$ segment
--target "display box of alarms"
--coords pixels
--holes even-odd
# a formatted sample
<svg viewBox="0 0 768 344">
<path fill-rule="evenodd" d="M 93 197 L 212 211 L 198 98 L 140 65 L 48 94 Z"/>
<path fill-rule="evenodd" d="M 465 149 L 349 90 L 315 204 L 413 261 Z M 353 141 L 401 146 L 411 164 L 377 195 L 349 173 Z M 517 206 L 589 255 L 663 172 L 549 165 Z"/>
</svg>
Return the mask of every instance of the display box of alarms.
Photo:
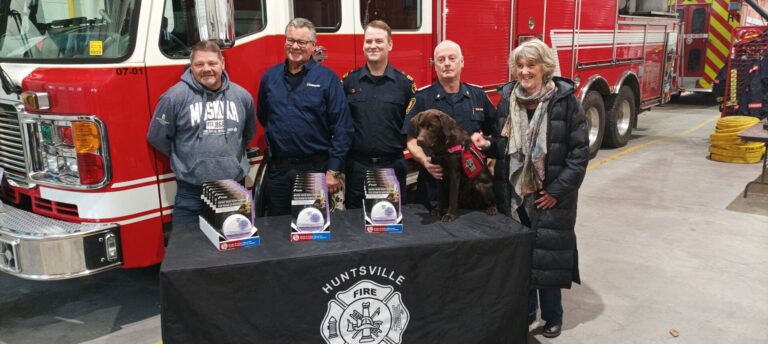
<svg viewBox="0 0 768 344">
<path fill-rule="evenodd" d="M 302 173 L 298 175 L 294 184 L 291 205 L 292 210 L 290 242 L 315 241 L 326 241 L 331 240 L 329 199 L 327 189 L 326 178 L 324 173 Z"/>
<path fill-rule="evenodd" d="M 203 204 L 199 218 L 199 226 L 206 236 L 218 250 L 230 250 L 244 247 L 259 246 L 260 238 L 257 228 L 253 225 L 253 217 L 252 200 L 249 192 L 244 186 L 232 180 L 221 180 L 219 181 L 207 182 L 202 185 L 201 200 Z"/>
<path fill-rule="evenodd" d="M 261 239 L 258 231 L 256 227 L 251 226 L 250 234 L 244 235 L 241 237 L 229 239 L 211 226 L 204 218 L 200 217 L 199 219 L 200 223 L 200 227 L 202 231 L 215 247 L 220 251 L 234 250 L 239 248 L 259 246 L 261 242 Z"/>
<path fill-rule="evenodd" d="M 400 191 L 400 185 L 394 172 L 390 167 L 385 169 L 373 169 L 367 171 L 364 191 L 365 195 L 364 204 L 365 232 L 370 233 L 398 233 L 403 232 Z"/>
</svg>

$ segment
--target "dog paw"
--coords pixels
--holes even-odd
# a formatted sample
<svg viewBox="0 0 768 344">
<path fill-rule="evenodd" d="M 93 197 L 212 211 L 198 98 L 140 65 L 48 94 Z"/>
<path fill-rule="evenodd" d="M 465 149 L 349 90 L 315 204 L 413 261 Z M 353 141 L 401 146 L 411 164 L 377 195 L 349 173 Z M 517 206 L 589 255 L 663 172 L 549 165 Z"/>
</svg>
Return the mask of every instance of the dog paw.
<svg viewBox="0 0 768 344">
<path fill-rule="evenodd" d="M 487 215 L 493 216 L 497 214 L 497 207 L 494 205 L 492 205 L 488 207 L 485 212 L 486 212 Z"/>
<path fill-rule="evenodd" d="M 435 217 L 439 217 L 443 215 L 445 211 L 437 208 L 433 208 L 430 212 L 430 216 L 431 215 Z"/>
<path fill-rule="evenodd" d="M 450 222 L 455 220 L 456 219 L 456 215 L 450 213 L 446 213 L 442 218 L 442 222 Z"/>
</svg>

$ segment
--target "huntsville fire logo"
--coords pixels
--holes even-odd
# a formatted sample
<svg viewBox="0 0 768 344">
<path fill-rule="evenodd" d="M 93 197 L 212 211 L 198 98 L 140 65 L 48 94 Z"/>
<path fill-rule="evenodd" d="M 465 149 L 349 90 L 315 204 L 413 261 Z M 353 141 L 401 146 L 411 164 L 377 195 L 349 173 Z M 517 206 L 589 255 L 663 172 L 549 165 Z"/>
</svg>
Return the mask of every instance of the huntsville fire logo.
<svg viewBox="0 0 768 344">
<path fill-rule="evenodd" d="M 401 343 L 403 333 L 408 324 L 409 314 L 402 301 L 401 293 L 397 292 L 390 286 L 384 286 L 368 280 L 361 280 L 346 291 L 338 292 L 335 298 L 328 303 L 328 309 L 321 326 L 321 333 L 327 344 L 397 344 Z"/>
</svg>

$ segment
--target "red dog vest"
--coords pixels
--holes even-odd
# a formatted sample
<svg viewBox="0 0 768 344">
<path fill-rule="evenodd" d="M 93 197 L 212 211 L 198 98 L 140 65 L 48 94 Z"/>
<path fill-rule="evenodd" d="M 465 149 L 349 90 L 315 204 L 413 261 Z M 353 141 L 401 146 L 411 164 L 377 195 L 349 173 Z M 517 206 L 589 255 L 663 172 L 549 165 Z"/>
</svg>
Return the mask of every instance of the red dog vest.
<svg viewBox="0 0 768 344">
<path fill-rule="evenodd" d="M 464 149 L 462 145 L 457 145 L 450 148 L 448 153 L 461 153 L 461 164 L 464 172 L 470 180 L 474 179 L 482 172 L 485 167 L 485 157 L 473 143 L 468 149 Z"/>
</svg>

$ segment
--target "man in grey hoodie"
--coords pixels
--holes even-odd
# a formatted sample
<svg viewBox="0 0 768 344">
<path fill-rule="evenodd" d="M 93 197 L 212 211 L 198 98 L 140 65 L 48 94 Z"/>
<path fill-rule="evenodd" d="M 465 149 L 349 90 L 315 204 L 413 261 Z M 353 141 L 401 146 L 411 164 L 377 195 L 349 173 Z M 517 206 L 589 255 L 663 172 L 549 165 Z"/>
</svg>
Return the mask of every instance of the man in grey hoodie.
<svg viewBox="0 0 768 344">
<path fill-rule="evenodd" d="M 191 66 L 183 73 L 181 80 L 161 96 L 148 130 L 147 139 L 157 150 L 170 158 L 171 168 L 176 173 L 177 191 L 174 204 L 173 224 L 196 222 L 202 206 L 200 196 L 202 183 L 208 181 L 230 179 L 243 183 L 250 167 L 246 152 L 246 146 L 256 135 L 256 117 L 253 97 L 244 88 L 229 81 L 228 75 L 224 70 L 224 60 L 219 47 L 214 41 L 202 41 L 193 46 L 191 56 Z"/>
</svg>

